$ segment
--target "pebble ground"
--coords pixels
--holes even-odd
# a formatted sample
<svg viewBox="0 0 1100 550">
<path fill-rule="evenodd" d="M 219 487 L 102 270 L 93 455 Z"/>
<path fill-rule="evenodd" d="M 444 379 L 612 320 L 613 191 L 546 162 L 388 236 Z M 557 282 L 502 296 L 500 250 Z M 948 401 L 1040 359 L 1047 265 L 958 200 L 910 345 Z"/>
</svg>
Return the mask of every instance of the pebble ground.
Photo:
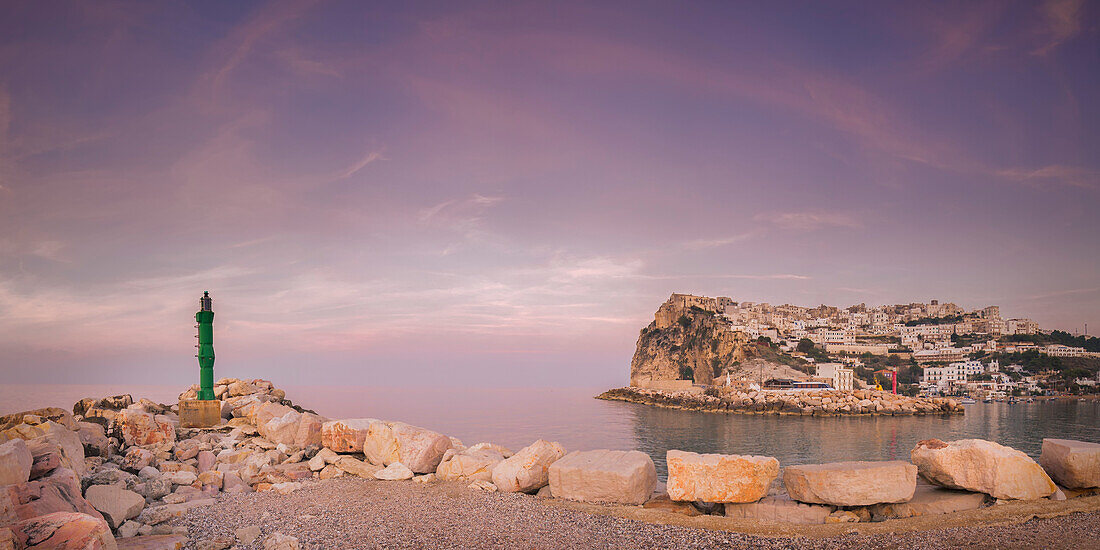
<svg viewBox="0 0 1100 550">
<path fill-rule="evenodd" d="M 1073 548 L 1078 550 L 1100 547 L 1100 513 L 1081 513 L 1049 519 L 1034 519 L 1023 523 L 877 535 L 849 534 L 834 538 L 764 537 L 728 531 L 681 527 L 594 514 L 551 505 L 534 496 L 476 491 L 461 483 L 420 484 L 411 482 L 386 482 L 347 478 L 308 483 L 292 494 L 258 493 L 220 496 L 216 505 L 194 509 L 172 523 L 188 528 L 192 548 L 201 541 L 234 536 L 235 529 L 258 525 L 263 534 L 250 545 L 237 544 L 237 548 L 260 549 L 265 536 L 278 532 L 298 538 L 303 549 L 450 548 L 477 549 L 485 548 L 592 549 L 796 548 L 815 549 L 861 548 Z"/>
</svg>

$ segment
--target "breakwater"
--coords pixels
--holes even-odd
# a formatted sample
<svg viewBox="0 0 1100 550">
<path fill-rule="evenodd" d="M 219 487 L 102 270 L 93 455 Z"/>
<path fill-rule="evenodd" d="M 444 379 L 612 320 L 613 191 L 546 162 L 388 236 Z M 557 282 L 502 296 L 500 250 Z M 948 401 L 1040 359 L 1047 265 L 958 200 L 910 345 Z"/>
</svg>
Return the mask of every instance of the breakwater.
<svg viewBox="0 0 1100 550">
<path fill-rule="evenodd" d="M 964 414 L 964 407 L 956 399 L 909 397 L 876 390 L 778 391 L 769 390 L 745 391 L 727 388 L 712 388 L 705 392 L 656 390 L 633 387 L 611 389 L 599 395 L 596 399 L 622 401 L 675 409 L 706 412 L 811 416 L 866 415 L 911 415 Z"/>
</svg>

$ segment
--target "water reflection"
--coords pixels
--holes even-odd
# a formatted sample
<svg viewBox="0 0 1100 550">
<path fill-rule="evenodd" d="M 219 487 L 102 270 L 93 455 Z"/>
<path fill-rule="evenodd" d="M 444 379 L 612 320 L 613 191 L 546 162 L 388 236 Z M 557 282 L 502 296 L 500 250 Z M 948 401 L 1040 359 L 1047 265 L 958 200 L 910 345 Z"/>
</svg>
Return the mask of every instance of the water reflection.
<svg viewBox="0 0 1100 550">
<path fill-rule="evenodd" d="M 617 403 L 633 420 L 634 435 L 639 448 L 652 456 L 662 477 L 666 474 L 664 459 L 667 450 L 676 449 L 705 453 L 752 454 L 777 457 L 782 465 L 853 460 L 908 460 L 910 451 L 921 439 L 938 438 L 946 440 L 972 438 L 988 439 L 1023 451 L 1035 457 L 1040 454 L 1042 437 L 1051 437 L 1100 441 L 1100 404 L 1094 402 L 1063 401 L 1031 404 L 980 403 L 968 406 L 966 414 L 961 416 L 897 417 L 806 417 L 722 414 L 689 412 L 624 403 Z"/>
</svg>

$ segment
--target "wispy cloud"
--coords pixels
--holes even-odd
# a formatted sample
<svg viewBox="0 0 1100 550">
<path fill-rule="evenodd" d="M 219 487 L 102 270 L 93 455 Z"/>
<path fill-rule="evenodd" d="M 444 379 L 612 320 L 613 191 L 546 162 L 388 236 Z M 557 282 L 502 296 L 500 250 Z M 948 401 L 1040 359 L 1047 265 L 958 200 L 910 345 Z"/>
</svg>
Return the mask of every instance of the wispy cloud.
<svg viewBox="0 0 1100 550">
<path fill-rule="evenodd" d="M 1028 300 L 1032 300 L 1037 301 L 1063 297 L 1097 293 L 1100 292 L 1100 287 L 1092 287 L 1090 288 L 1086 288 L 1066 290 L 1048 293 L 1039 294 L 1025 297 Z"/>
<path fill-rule="evenodd" d="M 370 164 L 378 160 L 385 160 L 381 153 L 377 151 L 371 151 L 362 158 L 344 170 L 340 175 L 338 179 L 345 179 L 355 174 Z"/>
<path fill-rule="evenodd" d="M 771 224 L 784 229 L 795 230 L 811 230 L 829 227 L 852 228 L 862 227 L 862 223 L 851 215 L 838 212 L 814 211 L 794 211 L 790 212 L 774 212 L 757 214 L 753 219 L 759 222 Z"/>
<path fill-rule="evenodd" d="M 1071 39 L 1079 33 L 1082 26 L 1080 21 L 1085 0 L 1046 0 L 1039 9 L 1045 24 L 1042 32 L 1046 38 L 1045 44 L 1032 51 L 1033 55 L 1045 56 L 1062 44 Z"/>
<path fill-rule="evenodd" d="M 1015 182 L 1033 185 L 1051 185 L 1076 187 L 1086 189 L 1100 189 L 1100 171 L 1083 167 L 1059 165 L 1049 165 L 1036 169 L 1014 168 L 1004 169 L 996 171 L 997 175 Z"/>
<path fill-rule="evenodd" d="M 684 248 L 691 250 L 696 250 L 723 247 L 728 245 L 746 241 L 754 237 L 757 233 L 753 232 L 747 232 L 741 234 L 725 237 L 713 239 L 701 239 L 689 241 L 683 244 Z"/>
</svg>

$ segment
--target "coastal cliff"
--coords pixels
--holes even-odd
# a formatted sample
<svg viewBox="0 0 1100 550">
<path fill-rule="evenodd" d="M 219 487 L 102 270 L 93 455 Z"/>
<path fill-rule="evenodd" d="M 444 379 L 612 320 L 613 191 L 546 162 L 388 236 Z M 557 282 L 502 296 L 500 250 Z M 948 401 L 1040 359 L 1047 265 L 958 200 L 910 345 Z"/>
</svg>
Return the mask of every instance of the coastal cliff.
<svg viewBox="0 0 1100 550">
<path fill-rule="evenodd" d="M 631 386 L 646 386 L 654 382 L 682 380 L 691 380 L 697 383 L 710 384 L 727 369 L 745 359 L 746 335 L 731 330 L 729 322 L 716 314 L 707 301 L 693 301 L 693 296 L 673 294 L 656 312 L 654 321 L 641 331 L 631 366 Z"/>
</svg>

